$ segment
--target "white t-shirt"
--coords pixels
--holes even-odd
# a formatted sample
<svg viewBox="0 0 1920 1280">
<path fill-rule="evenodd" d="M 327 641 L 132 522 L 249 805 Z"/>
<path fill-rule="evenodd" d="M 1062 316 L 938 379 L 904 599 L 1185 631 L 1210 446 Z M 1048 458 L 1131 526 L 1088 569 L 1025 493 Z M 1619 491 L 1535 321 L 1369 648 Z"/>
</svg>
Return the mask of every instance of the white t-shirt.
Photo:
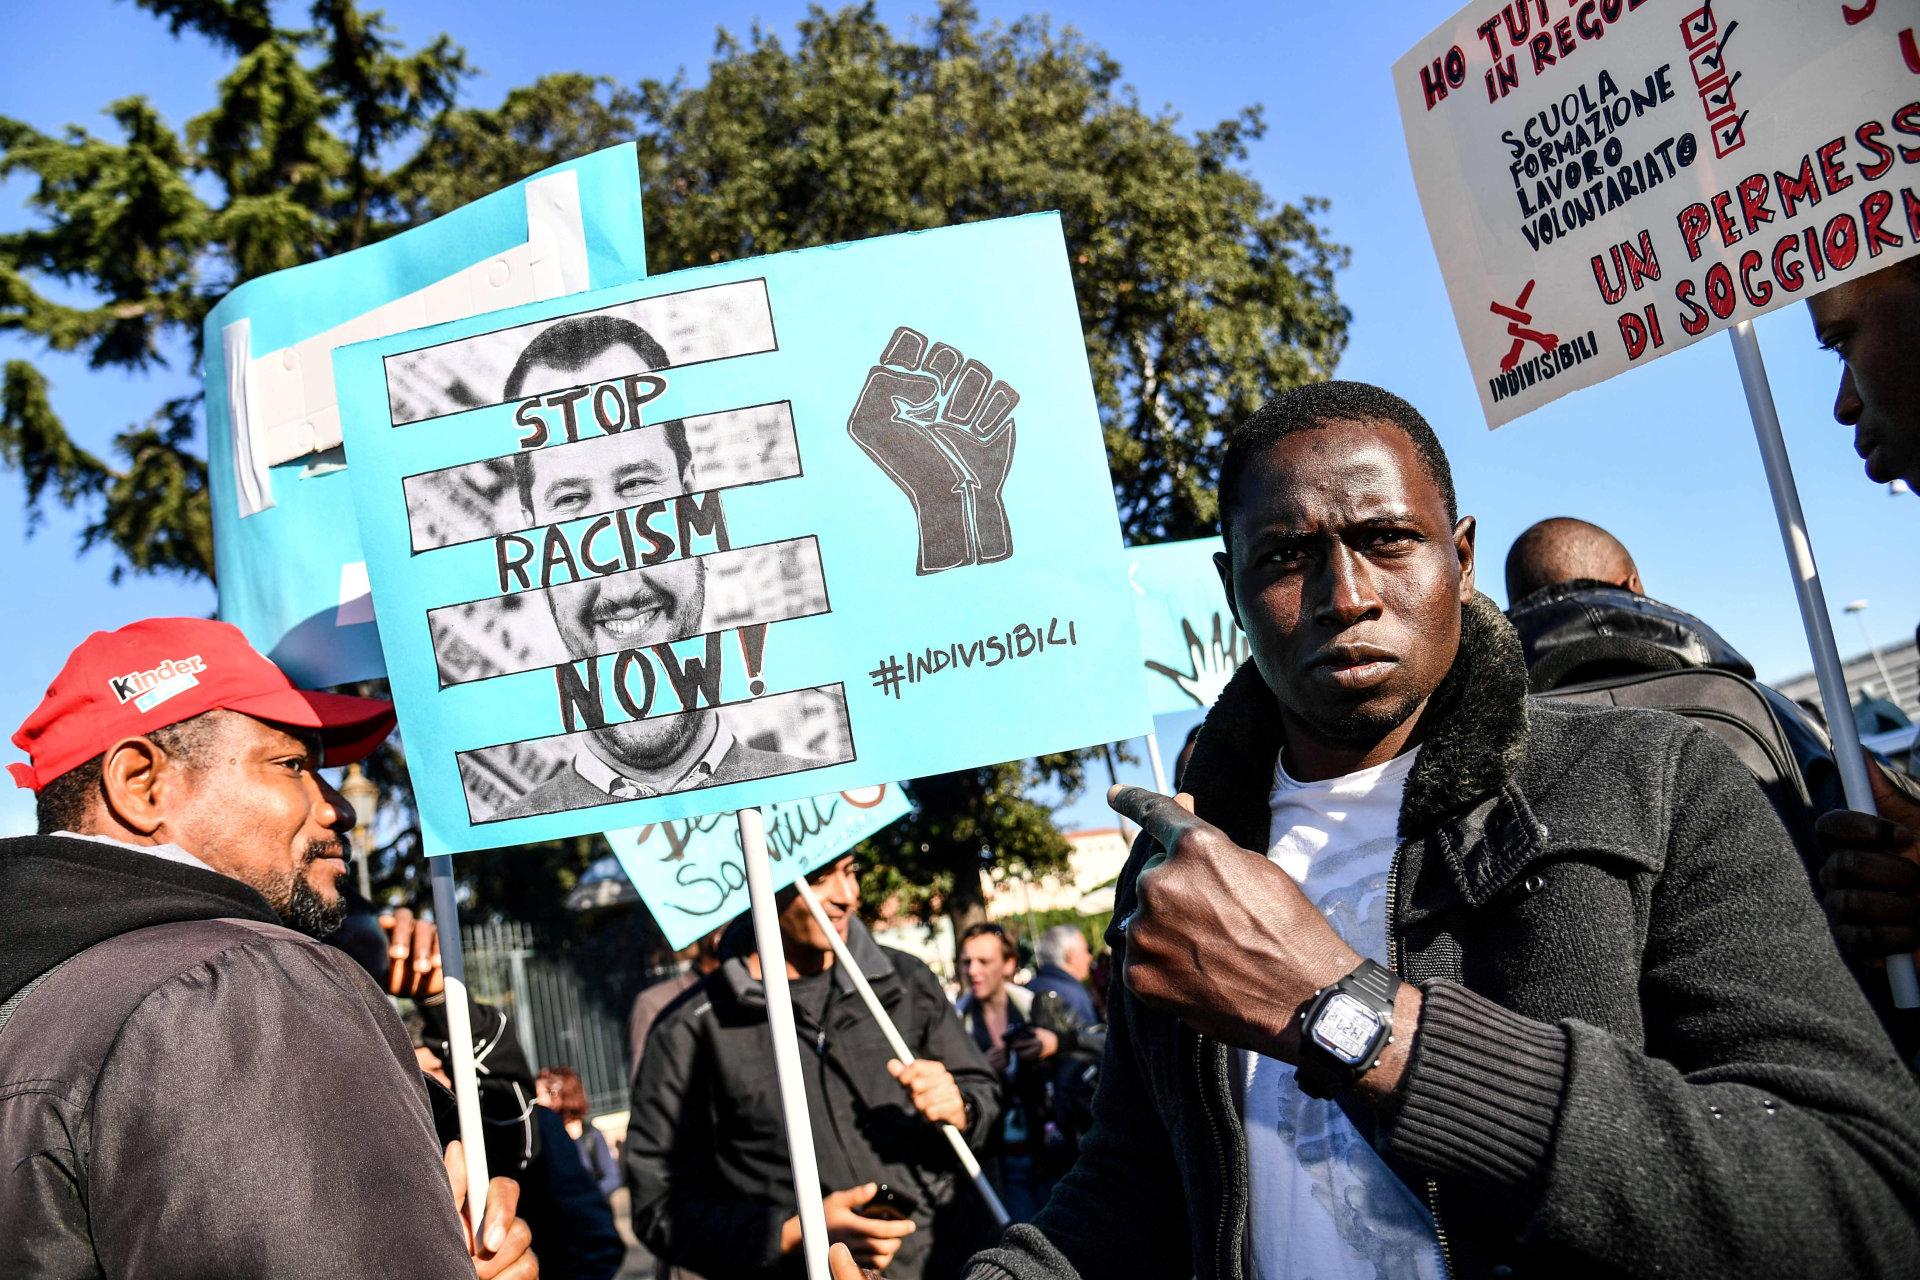
<svg viewBox="0 0 1920 1280">
<path fill-rule="evenodd" d="M 1260 1280 L 1441 1280 L 1443 1270 L 1430 1213 L 1422 1200 L 1400 1180 L 1333 1102 L 1308 1098 L 1298 1090 L 1293 1066 L 1242 1050 L 1250 1189 L 1252 1274 Z M 1378 767 L 1324 781 L 1300 783 L 1276 765 L 1272 795 L 1269 858 L 1289 873 L 1349 946 L 1377 962 L 1386 963 L 1387 882 L 1397 841 L 1397 824 L 1404 787 L 1417 753 L 1410 751 Z"/>
</svg>

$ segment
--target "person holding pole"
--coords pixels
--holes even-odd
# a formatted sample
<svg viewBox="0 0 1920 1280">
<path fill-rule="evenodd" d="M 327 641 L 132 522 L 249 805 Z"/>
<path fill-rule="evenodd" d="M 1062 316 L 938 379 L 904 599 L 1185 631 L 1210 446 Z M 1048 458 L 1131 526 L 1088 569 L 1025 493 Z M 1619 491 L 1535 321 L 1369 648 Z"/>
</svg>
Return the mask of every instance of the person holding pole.
<svg viewBox="0 0 1920 1280">
<path fill-rule="evenodd" d="M 0 841 L 0 897 L 9 915 L 0 946 L 0 1260 L 0 1274 L 260 1278 L 325 1274 L 533 1280 L 538 1271 L 511 1181 L 494 1181 L 479 1231 L 465 1228 L 466 1164 L 457 1142 L 443 1156 L 406 1033 L 385 997 L 349 955 L 316 941 L 339 926 L 353 810 L 317 769 L 363 759 L 393 729 L 387 702 L 299 690 L 230 624 L 166 617 L 94 634 L 76 649 L 13 740 L 32 761 L 8 766 L 16 782 L 35 791 L 40 835 Z"/>
<path fill-rule="evenodd" d="M 1832 414 L 1839 423 L 1855 428 L 1854 445 L 1869 478 L 1882 485 L 1899 479 L 1920 491 L 1920 257 L 1909 257 L 1876 272 L 1835 285 L 1807 300 L 1819 345 L 1839 355 L 1843 365 Z"/>
<path fill-rule="evenodd" d="M 919 960 L 877 945 L 855 914 L 860 895 L 852 857 L 845 856 L 807 878 L 828 919 L 916 1060 L 902 1065 L 849 977 L 840 972 L 828 937 L 794 887 L 778 895 L 779 927 L 831 1240 L 848 1245 L 860 1263 L 895 1280 L 956 1276 L 969 1253 L 992 1239 L 992 1222 L 940 1128 L 950 1123 L 977 1149 L 1001 1114 L 995 1078 L 955 1017 L 934 975 Z M 714 1277 L 802 1275 L 801 1238 L 756 952 L 743 919 L 722 939 L 720 967 L 659 1017 L 649 1035 L 635 1083 L 624 1157 L 637 1237 L 663 1262 Z"/>
<path fill-rule="evenodd" d="M 1833 413 L 1837 422 L 1855 428 L 1855 445 L 1870 479 L 1884 484 L 1899 479 L 1920 490 L 1920 257 L 1910 257 L 1870 275 L 1837 285 L 1807 301 L 1818 342 L 1841 357 L 1842 367 Z M 1841 811 L 1823 817 L 1818 829 L 1826 854 L 1822 875 L 1828 913 L 1843 950 L 1858 966 L 1879 967 L 1884 956 L 1920 950 L 1920 806 L 1898 788 L 1877 762 L 1869 761 L 1869 775 L 1879 816 Z"/>
<path fill-rule="evenodd" d="M 1448 462 L 1429 424 L 1405 401 L 1366 384 L 1327 382 L 1276 396 L 1232 435 L 1221 470 L 1222 588 L 1253 654 L 1208 715 L 1178 798 L 1116 787 L 1111 803 L 1144 827 L 1117 891 L 1109 1036 L 1091 1133 L 1044 1211 L 973 1262 L 971 1278 L 1161 1275 L 1230 1279 L 1326 1275 L 1911 1275 L 1920 1251 L 1920 1097 L 1835 950 L 1791 843 L 1747 771 L 1707 732 L 1659 711 L 1529 702 L 1518 640 L 1475 582 L 1474 520 L 1458 518 Z"/>
</svg>

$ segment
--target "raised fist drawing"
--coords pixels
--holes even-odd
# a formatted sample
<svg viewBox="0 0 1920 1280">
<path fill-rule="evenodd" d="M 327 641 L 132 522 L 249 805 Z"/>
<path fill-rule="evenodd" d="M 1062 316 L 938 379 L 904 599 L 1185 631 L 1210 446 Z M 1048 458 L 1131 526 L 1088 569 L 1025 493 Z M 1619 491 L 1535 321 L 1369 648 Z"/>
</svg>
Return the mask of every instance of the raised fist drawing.
<svg viewBox="0 0 1920 1280">
<path fill-rule="evenodd" d="M 924 575 L 971 564 L 990 563 L 1011 557 L 1013 545 L 1002 494 L 1015 447 L 1014 411 L 1020 396 L 979 361 L 965 359 L 958 350 L 904 326 L 896 329 L 878 363 L 872 367 L 847 424 L 850 436 L 905 493 L 915 512 L 919 537 L 916 573 Z"/>
</svg>

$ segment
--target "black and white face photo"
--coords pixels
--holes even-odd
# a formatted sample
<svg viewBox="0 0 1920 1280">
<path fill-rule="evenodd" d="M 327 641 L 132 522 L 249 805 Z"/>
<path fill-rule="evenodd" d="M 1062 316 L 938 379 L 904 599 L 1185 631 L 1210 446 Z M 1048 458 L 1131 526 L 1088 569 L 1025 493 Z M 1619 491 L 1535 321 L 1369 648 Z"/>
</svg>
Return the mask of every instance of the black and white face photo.
<svg viewBox="0 0 1920 1280">
<path fill-rule="evenodd" d="M 637 302 L 449 343 L 389 360 L 389 386 L 397 426 L 489 403 L 546 413 L 571 399 L 579 415 L 576 427 L 509 454 L 406 477 L 407 510 L 415 552 L 475 542 L 524 569 L 500 569 L 489 594 L 428 610 L 428 621 L 443 688 L 510 675 L 543 683 L 596 681 L 584 701 L 605 715 L 574 717 L 567 731 L 457 753 L 472 819 L 481 822 L 522 817 L 814 769 L 854 758 L 843 692 L 838 686 L 757 693 L 749 700 L 684 709 L 675 692 L 625 705 L 608 683 L 625 678 L 627 695 L 678 663 L 739 671 L 743 629 L 824 614 L 829 608 L 818 543 L 812 536 L 742 546 L 713 531 L 746 487 L 800 475 L 801 464 L 790 404 L 780 400 L 655 421 L 637 398 L 619 423 L 602 421 L 576 389 L 592 387 L 596 398 L 641 375 L 666 383 L 684 366 L 774 348 L 763 284 L 748 282 Z M 652 563 L 632 552 L 646 540 L 645 519 L 678 524 L 678 550 Z M 556 536 L 569 539 L 559 571 L 544 562 Z"/>
</svg>

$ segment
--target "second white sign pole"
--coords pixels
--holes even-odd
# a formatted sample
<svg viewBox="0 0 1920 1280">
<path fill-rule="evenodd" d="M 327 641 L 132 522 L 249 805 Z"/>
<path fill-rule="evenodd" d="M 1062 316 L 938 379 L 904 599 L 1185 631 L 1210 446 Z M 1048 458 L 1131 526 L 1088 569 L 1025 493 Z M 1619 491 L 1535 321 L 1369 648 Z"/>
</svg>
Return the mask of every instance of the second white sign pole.
<svg viewBox="0 0 1920 1280">
<path fill-rule="evenodd" d="M 746 808 L 737 813 L 756 949 L 759 958 L 780 1098 L 788 1138 L 797 1209 L 809 1280 L 828 1280 L 828 1243 L 821 1191 L 773 886 L 763 816 L 758 808 Z"/>
<path fill-rule="evenodd" d="M 489 1188 L 489 1174 L 478 1091 L 468 993 L 464 978 L 464 957 L 451 856 L 430 856 L 428 860 L 445 986 L 449 1057 L 446 1065 L 452 1079 L 467 1178 L 470 1235 L 477 1241 L 483 1226 Z"/>
<path fill-rule="evenodd" d="M 1790 567 L 1835 755 L 1849 808 L 1871 814 L 1877 812 L 1819 577 L 1759 346 L 1750 322 L 1744 320 L 1728 330 L 1754 426 Z M 1896 1007 L 1920 1008 L 1920 988 L 1911 954 L 1887 957 L 1886 971 Z"/>
</svg>

